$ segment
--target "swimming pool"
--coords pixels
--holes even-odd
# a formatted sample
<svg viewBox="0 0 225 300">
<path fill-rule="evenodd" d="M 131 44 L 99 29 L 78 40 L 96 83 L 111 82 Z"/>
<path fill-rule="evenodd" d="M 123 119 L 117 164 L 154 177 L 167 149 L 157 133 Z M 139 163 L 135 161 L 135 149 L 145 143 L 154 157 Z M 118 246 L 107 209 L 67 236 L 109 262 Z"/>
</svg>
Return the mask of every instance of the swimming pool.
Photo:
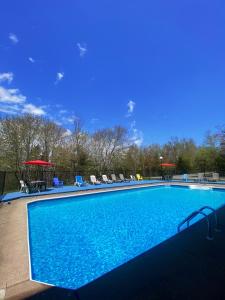
<svg viewBox="0 0 225 300">
<path fill-rule="evenodd" d="M 85 196 L 79 196 L 63 199 L 33 202 L 28 205 L 30 264 L 32 279 L 61 287 L 76 289 L 84 285 L 141 254 L 176 234 L 178 225 L 187 215 L 203 206 L 208 205 L 216 209 L 225 204 L 225 192 L 221 190 L 203 190 L 175 187 L 160 187 L 140 188 L 132 190 L 102 193 Z"/>
</svg>

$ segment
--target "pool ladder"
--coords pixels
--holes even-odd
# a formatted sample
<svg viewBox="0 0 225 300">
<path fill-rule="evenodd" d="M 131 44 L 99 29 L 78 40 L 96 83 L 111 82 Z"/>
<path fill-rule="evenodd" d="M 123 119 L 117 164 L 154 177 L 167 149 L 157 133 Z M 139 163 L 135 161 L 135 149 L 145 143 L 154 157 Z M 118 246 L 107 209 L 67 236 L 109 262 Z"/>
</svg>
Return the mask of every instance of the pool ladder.
<svg viewBox="0 0 225 300">
<path fill-rule="evenodd" d="M 207 234 L 206 238 L 209 240 L 213 240 L 212 227 L 212 222 L 209 216 L 204 212 L 203 211 L 207 209 L 212 211 L 212 212 L 214 216 L 215 223 L 215 227 L 214 230 L 218 232 L 222 231 L 219 229 L 218 222 L 218 218 L 216 212 L 216 210 L 209 206 L 203 206 L 198 210 L 193 212 L 187 217 L 178 225 L 177 230 L 179 232 L 181 231 L 181 227 L 186 223 L 187 223 L 187 228 L 189 227 L 190 223 L 190 221 L 196 217 L 198 215 L 202 215 L 204 216 L 207 223 Z"/>
</svg>

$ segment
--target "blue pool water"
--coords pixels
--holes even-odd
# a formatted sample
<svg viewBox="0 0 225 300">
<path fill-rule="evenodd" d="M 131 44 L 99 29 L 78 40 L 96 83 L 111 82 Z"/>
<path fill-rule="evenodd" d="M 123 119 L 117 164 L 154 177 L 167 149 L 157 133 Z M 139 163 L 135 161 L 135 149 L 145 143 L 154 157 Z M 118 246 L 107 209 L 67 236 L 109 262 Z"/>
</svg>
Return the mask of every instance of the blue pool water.
<svg viewBox="0 0 225 300">
<path fill-rule="evenodd" d="M 82 196 L 64 199 L 35 202 L 28 205 L 30 250 L 32 279 L 67 288 L 78 288 L 137 256 L 177 233 L 177 226 L 187 215 L 205 205 L 217 208 L 225 204 L 225 192 L 217 191 L 191 190 L 187 188 L 165 187 L 151 187 L 125 191 L 105 193 L 94 195 Z"/>
</svg>

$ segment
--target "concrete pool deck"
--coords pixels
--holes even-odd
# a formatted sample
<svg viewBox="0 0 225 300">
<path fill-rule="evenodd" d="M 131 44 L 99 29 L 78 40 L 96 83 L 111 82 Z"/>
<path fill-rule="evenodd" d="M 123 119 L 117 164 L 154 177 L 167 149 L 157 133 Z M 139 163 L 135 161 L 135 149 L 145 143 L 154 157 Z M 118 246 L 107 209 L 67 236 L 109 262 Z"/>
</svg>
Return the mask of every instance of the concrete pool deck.
<svg viewBox="0 0 225 300">
<path fill-rule="evenodd" d="M 11 204 L 4 204 L 0 209 L 0 228 L 1 232 L 0 247 L 0 259 L 1 263 L 0 272 L 0 299 L 45 299 L 107 299 L 196 299 L 192 297 L 187 298 L 181 297 L 182 293 L 182 289 L 176 286 L 175 277 L 179 281 L 179 285 L 183 287 L 183 291 L 188 291 L 188 287 L 181 277 L 181 272 L 187 273 L 184 277 L 188 284 L 192 277 L 206 285 L 205 289 L 211 289 L 210 291 L 219 293 L 225 285 L 225 242 L 224 233 L 218 233 L 216 237 L 212 242 L 205 239 L 205 225 L 202 221 L 195 224 L 188 230 L 162 243 L 149 251 L 151 254 L 146 253 L 126 264 L 126 268 L 120 267 L 105 275 L 84 287 L 78 290 L 76 294 L 72 291 L 52 287 L 29 280 L 29 263 L 27 243 L 27 219 L 26 204 L 30 202 L 52 198 L 61 198 L 89 193 L 96 193 L 117 190 L 143 187 L 144 186 L 154 186 L 151 184 L 141 184 L 143 185 L 133 186 L 113 187 L 105 189 L 88 191 L 78 191 L 74 193 L 64 195 L 60 194 L 45 195 L 36 197 L 24 198 L 17 201 L 12 201 Z M 137 270 L 143 274 L 141 290 L 137 288 L 133 288 L 138 280 L 137 275 Z M 219 210 L 221 225 L 225 227 L 225 207 Z M 170 290 L 171 297 L 160 298 L 167 289 L 168 294 L 170 289 L 169 282 L 173 288 L 173 294 Z M 207 286 L 207 281 L 212 279 L 214 275 L 215 281 L 212 286 Z M 174 185 L 189 185 L 182 183 L 173 183 L 169 182 L 163 184 Z M 210 186 L 217 188 L 225 188 L 225 185 L 216 185 L 210 184 Z M 201 264 L 202 272 L 196 272 L 196 268 Z M 212 294 L 208 292 L 211 297 L 203 299 L 225 299 L 225 298 L 212 298 Z M 201 278 L 204 274 L 209 274 L 205 281 Z M 149 256 L 148 260 L 149 264 L 144 267 L 146 263 L 145 256 Z M 112 298 L 108 296 L 106 298 L 107 291 L 112 293 Z M 159 268 L 157 268 L 156 261 L 158 261 Z M 213 271 L 208 273 L 208 268 Z M 163 252 L 165 255 L 158 256 Z M 151 270 L 154 265 L 154 272 Z M 155 185 L 162 185 L 162 183 L 156 184 Z"/>
<path fill-rule="evenodd" d="M 74 185 L 58 187 L 48 187 L 46 191 L 32 193 L 28 194 L 23 192 L 17 191 L 19 192 L 11 192 L 4 195 L 3 195 L 1 200 L 5 202 L 5 201 L 9 201 L 16 200 L 29 197 L 41 196 L 43 195 L 47 196 L 48 195 L 65 194 L 73 192 L 87 191 L 98 190 L 102 190 L 110 188 L 115 188 L 127 186 L 129 187 L 142 185 L 145 184 L 152 184 L 164 182 L 161 180 L 141 180 L 139 181 L 120 182 L 107 184 L 106 183 L 102 183 L 98 185 L 88 184 L 84 186 L 79 187 Z"/>
</svg>

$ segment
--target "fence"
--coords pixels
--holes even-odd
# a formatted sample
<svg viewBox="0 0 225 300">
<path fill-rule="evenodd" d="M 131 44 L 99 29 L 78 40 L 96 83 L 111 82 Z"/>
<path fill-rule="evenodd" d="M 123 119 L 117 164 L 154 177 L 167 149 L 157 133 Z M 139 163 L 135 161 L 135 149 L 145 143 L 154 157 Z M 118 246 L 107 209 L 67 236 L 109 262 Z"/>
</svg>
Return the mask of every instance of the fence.
<svg viewBox="0 0 225 300">
<path fill-rule="evenodd" d="M 0 171 L 0 195 L 3 195 L 4 191 L 5 183 L 6 172 L 2 171 Z"/>
<path fill-rule="evenodd" d="M 52 186 L 53 177 L 57 177 L 64 182 L 64 185 L 73 185 L 75 180 L 75 175 L 82 175 L 88 182 L 91 174 L 97 175 L 95 176 L 100 179 L 102 174 L 110 174 L 114 173 L 116 174 L 123 173 L 125 177 L 129 178 L 130 174 L 134 174 L 138 173 L 143 174 L 143 172 L 139 170 L 134 171 L 132 170 L 121 170 L 121 169 L 104 171 L 100 173 L 92 170 L 62 170 L 52 169 L 46 170 L 48 169 L 37 168 L 37 170 L 35 170 L 25 169 L 27 170 L 0 172 L 0 193 L 2 194 L 20 190 L 20 180 L 25 180 L 29 181 L 36 180 L 44 180 L 47 184 L 47 186 Z M 145 173 L 145 177 L 150 178 L 149 174 Z"/>
<path fill-rule="evenodd" d="M 97 175 L 95 176 L 100 179 L 102 174 L 110 174 L 114 173 L 116 174 L 123 173 L 125 177 L 129 178 L 131 174 L 141 173 L 146 179 L 161 179 L 161 174 L 162 176 L 161 170 L 153 172 L 151 172 L 148 170 L 127 170 L 121 169 L 104 171 L 100 172 L 96 172 L 96 169 L 78 170 L 71 170 L 49 169 L 37 168 L 36 170 L 32 169 L 29 169 L 17 171 L 0 171 L 0 194 L 16 191 L 20 190 L 20 180 L 26 180 L 30 181 L 35 180 L 44 180 L 47 184 L 47 186 L 52 186 L 52 181 L 53 177 L 57 177 L 64 182 L 64 185 L 74 185 L 74 180 L 76 175 L 82 175 L 88 182 L 91 174 Z M 180 179 L 180 175 L 174 173 L 174 178 Z M 225 177 L 225 174 L 220 173 L 220 177 Z M 164 176 L 166 173 L 164 170 Z"/>
</svg>

